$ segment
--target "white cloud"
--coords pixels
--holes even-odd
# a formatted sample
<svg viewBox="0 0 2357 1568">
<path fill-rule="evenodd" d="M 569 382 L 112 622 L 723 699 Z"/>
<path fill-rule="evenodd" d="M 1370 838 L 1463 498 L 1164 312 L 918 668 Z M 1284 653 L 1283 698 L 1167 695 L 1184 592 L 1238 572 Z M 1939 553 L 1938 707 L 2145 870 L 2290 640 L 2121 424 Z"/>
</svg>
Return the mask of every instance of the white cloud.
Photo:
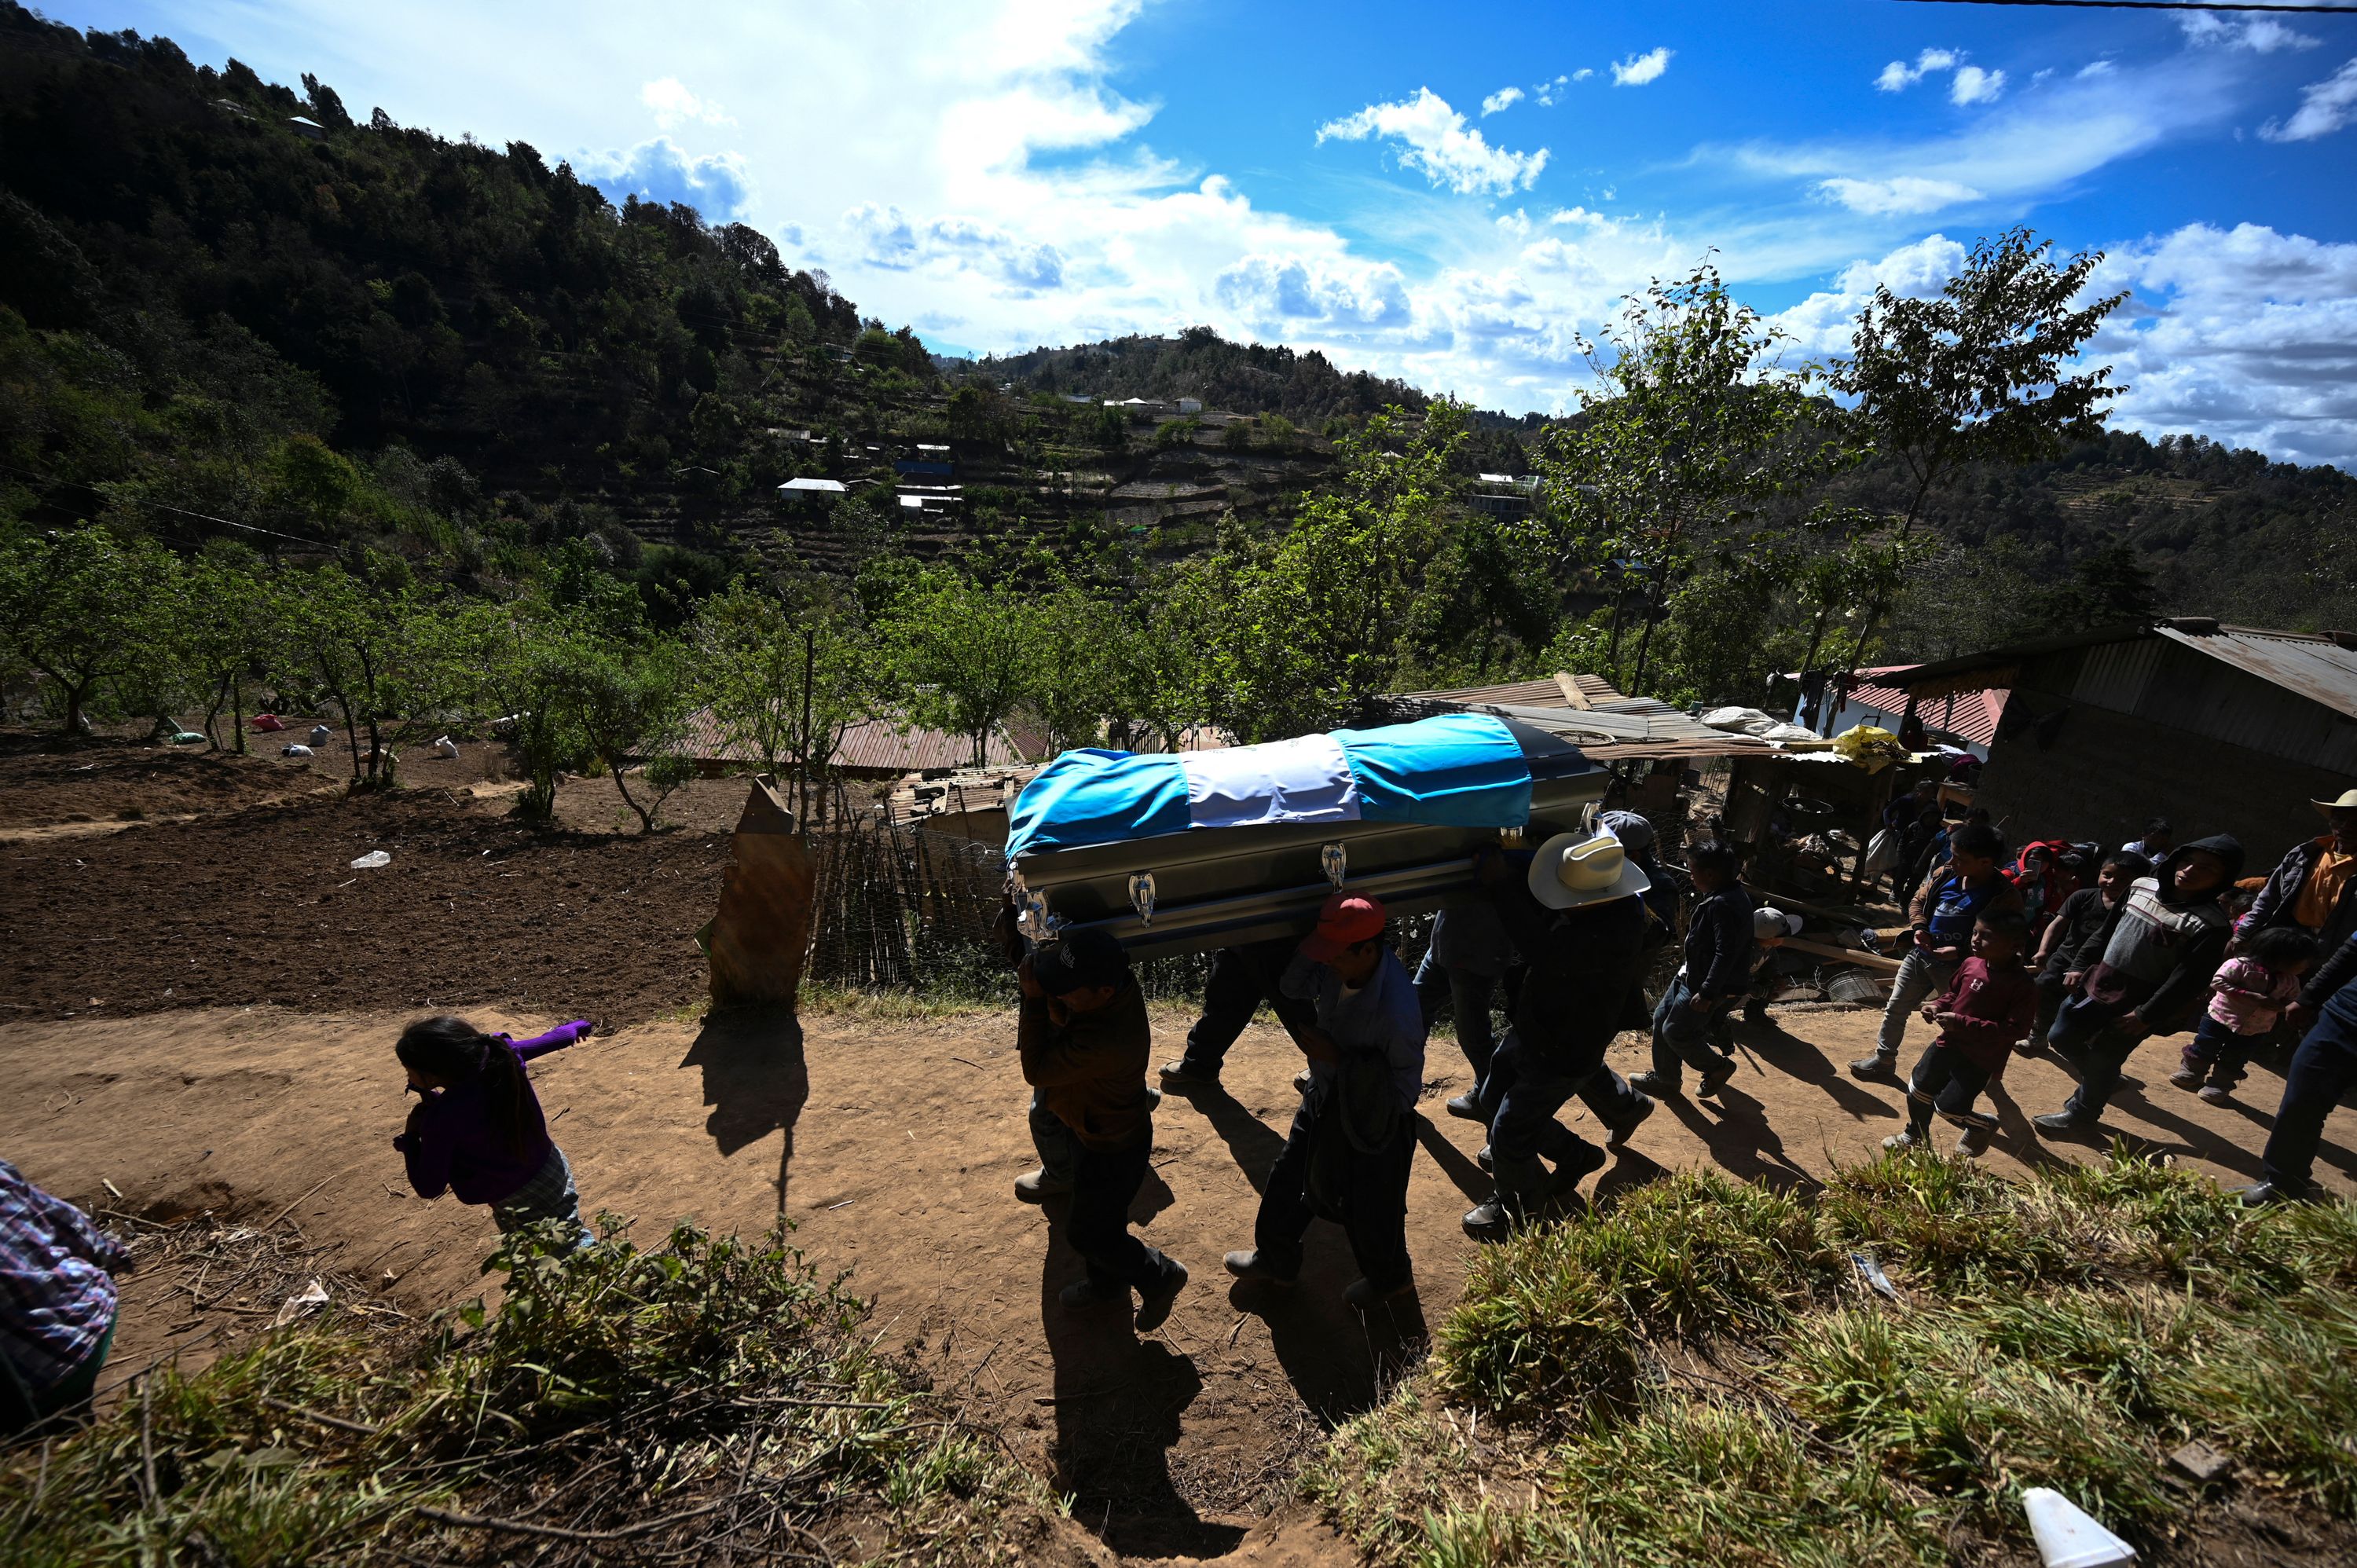
<svg viewBox="0 0 2357 1568">
<path fill-rule="evenodd" d="M 1506 109 L 1524 96 L 1523 91 L 1520 87 L 1507 86 L 1485 97 L 1481 103 L 1482 116 L 1487 117 Z"/>
<path fill-rule="evenodd" d="M 1657 47 L 1641 54 L 1632 54 L 1628 59 L 1612 62 L 1610 68 L 1615 86 L 1644 85 L 1658 80 L 1665 71 L 1674 51 L 1665 47 Z"/>
<path fill-rule="evenodd" d="M 1824 179 L 1816 188 L 1819 193 L 1856 212 L 1878 215 L 1901 215 L 1926 212 L 1980 198 L 1979 190 L 1953 180 L 1896 176 L 1878 181 L 1842 177 Z"/>
<path fill-rule="evenodd" d="M 1964 65 L 1957 70 L 1951 84 L 1950 101 L 1960 106 L 1996 101 L 2001 94 L 2006 82 L 2006 74 L 2002 70 L 1987 70 L 1975 65 Z"/>
<path fill-rule="evenodd" d="M 1526 155 L 1491 145 L 1456 110 L 1427 88 L 1420 88 L 1415 98 L 1373 105 L 1319 127 L 1317 141 L 1384 139 L 1401 145 L 1400 162 L 1425 173 L 1433 184 L 1465 195 L 1484 194 L 1505 195 L 1532 186 L 1550 156 L 1544 147 Z"/>
<path fill-rule="evenodd" d="M 2336 464 L 2357 472 L 2357 243 L 2328 243 L 2247 223 L 2228 231 L 2194 223 L 2163 235 L 2112 247 L 2086 285 L 2089 297 L 2126 289 L 2131 297 L 2107 319 L 2083 358 L 2086 364 L 2109 365 L 2125 392 L 2115 406 L 2114 422 L 2152 435 L 2194 432 L 2292 461 Z M 1856 313 L 1880 284 L 1901 296 L 1932 296 L 1966 262 L 1965 246 L 1936 233 L 1873 260 L 1844 267 L 1835 285 L 1771 318 L 1803 353 L 1832 356 L 1847 350 Z"/>
<path fill-rule="evenodd" d="M 683 203 L 697 209 L 711 221 L 725 222 L 742 217 L 751 199 L 751 184 L 745 157 L 735 151 L 699 156 L 683 152 L 662 135 L 627 150 L 585 155 L 579 160 L 581 176 L 617 203 L 630 196 L 662 204 Z"/>
<path fill-rule="evenodd" d="M 1408 328 L 1414 316 L 1405 278 L 1391 263 L 1363 263 L 1339 257 L 1270 256 L 1257 254 L 1243 258 L 1222 271 L 1213 281 L 1213 296 L 1259 329 L 1276 337 L 1307 327 L 1345 327 L 1354 329 Z"/>
<path fill-rule="evenodd" d="M 1570 80 L 1574 82 L 1580 82 L 1589 80 L 1595 73 L 1593 68 L 1583 67 L 1571 73 Z"/>
<path fill-rule="evenodd" d="M 2270 141 L 2287 142 L 2317 139 L 2337 131 L 2357 119 L 2357 58 L 2353 58 L 2328 78 L 2305 87 L 2300 106 L 2287 122 L 2279 124 L 2271 120 L 2260 128 L 2261 136 Z"/>
<path fill-rule="evenodd" d="M 737 122 L 715 102 L 701 99 L 675 77 L 664 77 L 643 84 L 639 96 L 642 104 L 652 112 L 659 128 L 667 132 L 688 121 L 717 125 L 735 125 Z"/>
<path fill-rule="evenodd" d="M 2077 79 L 2083 80 L 2113 74 L 2117 67 L 2111 59 L 2098 59 L 2083 67 L 2076 74 Z"/>
<path fill-rule="evenodd" d="M 902 272 L 946 259 L 953 267 L 969 267 L 990 273 L 1014 289 L 1026 294 L 1061 286 L 1065 260 L 1054 245 L 1026 242 L 994 224 L 959 216 L 942 216 L 912 222 L 897 207 L 868 202 L 845 211 L 842 223 L 860 245 L 861 259 L 874 265 Z"/>
<path fill-rule="evenodd" d="M 2193 13 L 2179 19 L 2185 37 L 2192 46 L 2237 49 L 2264 54 L 2288 48 L 2303 49 L 2315 47 L 2322 41 L 2314 36 L 2304 34 L 2272 17 L 2259 16 L 2242 21 Z"/>
<path fill-rule="evenodd" d="M 1876 78 L 1875 84 L 1879 91 L 1889 92 L 1900 91 L 1921 81 L 1927 74 L 1953 69 L 1963 57 L 1956 51 L 1943 48 L 1928 48 L 1921 51 L 1912 67 L 1903 60 L 1891 60 Z"/>
</svg>

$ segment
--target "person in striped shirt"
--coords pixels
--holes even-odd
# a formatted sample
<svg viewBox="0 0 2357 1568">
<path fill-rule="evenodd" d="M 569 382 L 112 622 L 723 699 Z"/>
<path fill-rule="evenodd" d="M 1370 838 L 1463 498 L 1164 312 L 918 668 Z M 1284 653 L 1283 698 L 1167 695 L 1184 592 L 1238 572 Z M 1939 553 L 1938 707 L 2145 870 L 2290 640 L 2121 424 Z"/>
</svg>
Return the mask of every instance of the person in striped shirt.
<svg viewBox="0 0 2357 1568">
<path fill-rule="evenodd" d="M 118 1299 L 113 1276 L 131 1266 L 126 1250 L 81 1210 L 27 1181 L 14 1165 L 0 1159 L 0 1434 L 12 1434 L 87 1403 L 107 1356 L 116 1323 Z"/>
</svg>

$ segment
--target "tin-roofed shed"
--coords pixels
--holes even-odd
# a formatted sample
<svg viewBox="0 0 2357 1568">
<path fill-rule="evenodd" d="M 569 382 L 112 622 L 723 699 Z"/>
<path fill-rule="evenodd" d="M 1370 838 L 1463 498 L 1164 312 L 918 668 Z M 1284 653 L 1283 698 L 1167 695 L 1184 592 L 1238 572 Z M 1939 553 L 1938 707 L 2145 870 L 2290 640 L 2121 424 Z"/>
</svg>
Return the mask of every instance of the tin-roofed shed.
<svg viewBox="0 0 2357 1568">
<path fill-rule="evenodd" d="M 1977 796 L 2012 838 L 2065 836 L 2116 844 L 2135 837 L 2148 816 L 2167 816 L 2183 838 L 2223 832 L 2242 839 L 2255 871 L 2262 871 L 2292 844 L 2320 831 L 2310 800 L 2331 797 L 2357 783 L 2357 633 L 2305 634 L 2228 626 L 2206 618 L 2182 618 L 2150 626 L 2124 626 L 2066 634 L 1921 666 L 1889 681 L 1925 700 L 1970 690 L 2011 689 Z"/>
</svg>

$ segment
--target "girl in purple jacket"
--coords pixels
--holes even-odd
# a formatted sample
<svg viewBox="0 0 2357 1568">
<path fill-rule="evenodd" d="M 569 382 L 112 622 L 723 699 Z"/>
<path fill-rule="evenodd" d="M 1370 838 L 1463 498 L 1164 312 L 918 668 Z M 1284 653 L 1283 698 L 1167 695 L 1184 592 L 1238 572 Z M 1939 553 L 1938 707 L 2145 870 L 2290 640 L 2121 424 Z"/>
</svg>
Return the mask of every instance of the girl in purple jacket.
<svg viewBox="0 0 2357 1568">
<path fill-rule="evenodd" d="M 593 1240 L 581 1219 L 570 1164 L 553 1142 L 523 1064 L 535 1058 L 569 1046 L 592 1032 L 592 1023 L 579 1019 L 522 1042 L 480 1031 L 457 1016 L 436 1015 L 406 1026 L 394 1047 L 421 1101 L 410 1112 L 405 1132 L 393 1141 L 404 1156 L 410 1181 L 419 1197 L 431 1199 L 448 1190 L 462 1202 L 489 1205 L 502 1235 L 544 1219 L 563 1221 L 578 1244 Z"/>
</svg>

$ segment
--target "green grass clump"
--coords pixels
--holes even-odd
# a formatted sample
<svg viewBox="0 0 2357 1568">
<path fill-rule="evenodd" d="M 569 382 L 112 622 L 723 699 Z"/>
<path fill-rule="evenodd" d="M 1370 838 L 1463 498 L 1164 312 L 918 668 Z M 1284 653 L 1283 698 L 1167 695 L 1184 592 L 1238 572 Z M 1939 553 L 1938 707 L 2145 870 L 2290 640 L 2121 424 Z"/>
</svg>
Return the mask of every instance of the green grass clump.
<svg viewBox="0 0 2357 1568">
<path fill-rule="evenodd" d="M 1770 1329 L 1807 1296 L 1813 1281 L 1830 1267 L 1830 1253 L 1812 1211 L 1798 1199 L 1708 1170 L 1681 1173 L 1631 1194 L 1609 1218 L 1583 1217 L 1526 1233 L 1476 1258 L 1462 1303 L 1438 1331 L 1439 1373 L 1454 1391 L 1479 1402 L 1531 1409 L 1626 1391 L 1643 1362 L 1643 1337 L 1702 1339 Z"/>
<path fill-rule="evenodd" d="M 553 1251 L 554 1227 L 520 1233 L 485 1265 L 507 1276 L 499 1309 L 470 1303 L 415 1343 L 391 1347 L 335 1319 L 267 1334 L 253 1348 L 190 1375 L 167 1369 L 142 1380 L 129 1402 L 91 1427 L 0 1461 L 0 1532 L 15 1563 L 71 1564 L 361 1563 L 516 1556 L 519 1535 L 436 1519 L 432 1509 L 553 1524 L 591 1538 L 527 1537 L 536 1562 L 589 1561 L 594 1555 L 694 1559 L 725 1540 L 748 1559 L 809 1551 L 830 1535 L 869 1551 L 920 1548 L 929 1562 L 1011 1561 L 1054 1507 L 1040 1487 L 959 1423 L 857 1332 L 865 1311 L 775 1234 L 754 1241 L 680 1227 L 658 1249 L 636 1249 L 608 1219 L 606 1240 L 566 1255 Z"/>
<path fill-rule="evenodd" d="M 2196 1437 L 2227 1452 L 2251 1503 L 2294 1498 L 2348 1519 L 2357 1508 L 2357 1207 L 2345 1202 L 2249 1212 L 2198 1175 L 2115 1150 L 2110 1161 L 2009 1182 L 1967 1162 L 1910 1152 L 1841 1172 L 1818 1194 L 1789 1197 L 1713 1173 L 1680 1174 L 1629 1196 L 1610 1213 L 1581 1215 L 1485 1251 L 1471 1266 L 1463 1300 L 1439 1328 L 1433 1365 L 1385 1404 L 1340 1429 L 1304 1486 L 1369 1557 L 1439 1568 L 1548 1563 L 1926 1563 L 1948 1560 L 1957 1528 L 1985 1541 L 2024 1543 L 2020 1493 L 2032 1485 L 2058 1488 L 2130 1539 L 2156 1542 L 2188 1524 L 2201 1491 L 2163 1480 L 2166 1455 Z M 1872 1255 L 1900 1287 L 1896 1302 L 1866 1288 L 1850 1254 Z"/>
</svg>

